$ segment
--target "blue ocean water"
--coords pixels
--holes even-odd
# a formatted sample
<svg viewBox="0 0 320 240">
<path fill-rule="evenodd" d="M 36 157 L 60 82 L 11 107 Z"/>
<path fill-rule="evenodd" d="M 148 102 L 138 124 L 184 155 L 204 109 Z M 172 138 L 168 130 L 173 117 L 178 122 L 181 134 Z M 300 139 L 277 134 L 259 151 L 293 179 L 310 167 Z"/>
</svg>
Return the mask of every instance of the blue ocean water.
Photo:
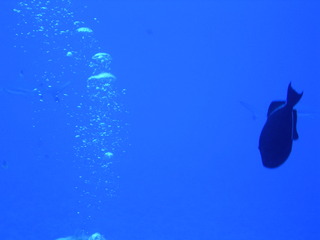
<svg viewBox="0 0 320 240">
<path fill-rule="evenodd" d="M 320 238 L 319 147 L 319 102 L 320 30 L 319 3 L 299 1 L 163 1 L 5 0 L 0 2 L 2 30 L 1 35 L 1 104 L 0 233 L 3 240 L 28 239 L 55 239 L 72 236 L 76 239 L 87 239 L 89 235 L 99 231 L 107 240 L 213 239 L 222 240 L 284 240 L 315 240 Z M 258 145 L 259 134 L 266 120 L 266 113 L 271 100 L 285 100 L 289 81 L 298 92 L 305 92 L 297 107 L 299 140 L 295 141 L 290 158 L 278 169 L 268 169 L 262 166 Z"/>
</svg>

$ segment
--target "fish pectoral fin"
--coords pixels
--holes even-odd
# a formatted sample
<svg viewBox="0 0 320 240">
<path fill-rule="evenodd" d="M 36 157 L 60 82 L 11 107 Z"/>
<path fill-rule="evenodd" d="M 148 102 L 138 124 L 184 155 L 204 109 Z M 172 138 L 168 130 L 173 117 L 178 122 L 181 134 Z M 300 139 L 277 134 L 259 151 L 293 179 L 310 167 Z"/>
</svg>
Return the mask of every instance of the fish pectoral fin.
<svg viewBox="0 0 320 240">
<path fill-rule="evenodd" d="M 275 101 L 271 102 L 269 106 L 267 115 L 268 117 L 278 108 L 286 103 L 285 101 Z"/>
<path fill-rule="evenodd" d="M 297 140 L 299 137 L 297 130 L 297 111 L 295 110 L 293 110 L 293 140 Z"/>
</svg>

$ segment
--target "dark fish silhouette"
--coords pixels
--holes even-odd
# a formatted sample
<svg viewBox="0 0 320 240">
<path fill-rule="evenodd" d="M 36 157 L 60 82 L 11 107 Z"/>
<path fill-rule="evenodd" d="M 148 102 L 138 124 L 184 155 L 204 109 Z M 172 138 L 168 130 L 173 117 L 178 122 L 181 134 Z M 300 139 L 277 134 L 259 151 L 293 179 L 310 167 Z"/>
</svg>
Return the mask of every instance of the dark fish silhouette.
<svg viewBox="0 0 320 240">
<path fill-rule="evenodd" d="M 293 108 L 299 101 L 304 93 L 299 94 L 292 88 L 290 83 L 288 87 L 287 96 L 287 101 L 274 101 L 270 104 L 267 115 L 267 121 L 264 126 L 261 133 L 259 141 L 259 149 L 261 154 L 262 160 L 263 165 L 268 168 L 275 168 L 279 166 L 285 162 L 291 153 L 293 140 L 298 140 L 298 135 L 296 127 L 297 123 L 297 111 Z"/>
</svg>

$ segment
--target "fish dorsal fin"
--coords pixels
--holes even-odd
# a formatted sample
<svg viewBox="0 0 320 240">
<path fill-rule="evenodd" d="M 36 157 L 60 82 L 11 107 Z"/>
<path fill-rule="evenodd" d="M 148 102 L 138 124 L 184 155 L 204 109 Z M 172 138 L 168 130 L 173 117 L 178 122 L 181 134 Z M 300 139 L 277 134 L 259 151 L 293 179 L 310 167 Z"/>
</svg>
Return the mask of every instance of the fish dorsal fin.
<svg viewBox="0 0 320 240">
<path fill-rule="evenodd" d="M 273 112 L 278 108 L 286 103 L 285 101 L 273 101 L 269 106 L 267 116 L 269 117 L 272 112 Z"/>
</svg>

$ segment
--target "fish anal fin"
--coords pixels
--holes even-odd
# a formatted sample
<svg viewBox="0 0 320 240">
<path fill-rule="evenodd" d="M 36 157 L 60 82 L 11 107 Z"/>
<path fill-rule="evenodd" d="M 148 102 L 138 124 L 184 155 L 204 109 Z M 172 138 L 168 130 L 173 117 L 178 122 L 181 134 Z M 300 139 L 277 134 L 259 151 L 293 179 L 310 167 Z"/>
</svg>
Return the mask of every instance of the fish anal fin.
<svg viewBox="0 0 320 240">
<path fill-rule="evenodd" d="M 269 117 L 272 112 L 278 108 L 286 103 L 285 101 L 274 101 L 270 103 L 268 110 L 267 116 Z"/>
<path fill-rule="evenodd" d="M 293 140 L 297 140 L 299 137 L 297 130 L 297 112 L 294 108 L 293 113 Z"/>
</svg>

